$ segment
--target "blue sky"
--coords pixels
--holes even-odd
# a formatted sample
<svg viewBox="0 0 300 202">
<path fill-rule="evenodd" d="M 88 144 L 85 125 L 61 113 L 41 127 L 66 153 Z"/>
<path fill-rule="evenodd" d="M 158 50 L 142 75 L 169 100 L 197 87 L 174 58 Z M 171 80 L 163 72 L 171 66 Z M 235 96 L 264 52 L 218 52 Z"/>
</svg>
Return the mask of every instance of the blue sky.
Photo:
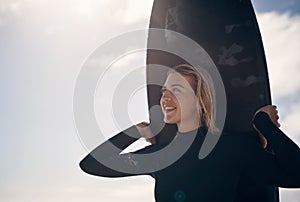
<svg viewBox="0 0 300 202">
<path fill-rule="evenodd" d="M 286 12 L 296 15 L 300 13 L 300 2 L 297 0 L 283 0 L 285 1 L 279 0 L 252 0 L 257 12 L 270 12 L 275 11 L 279 13 L 286 13 Z"/>
<path fill-rule="evenodd" d="M 82 65 L 87 57 L 100 45 L 115 35 L 136 29 L 147 28 L 152 1 L 140 0 L 102 0 L 72 1 L 62 0 L 58 1 L 42 0 L 38 1 L 26 0 L 0 0 L 0 90 L 2 97 L 1 101 L 0 154 L 1 163 L 0 174 L 0 200 L 12 202 L 55 202 L 138 201 L 154 201 L 153 196 L 154 181 L 150 178 L 141 176 L 121 179 L 108 179 L 89 176 L 83 173 L 78 167 L 78 162 L 87 152 L 77 134 L 73 115 L 72 102 L 75 82 Z M 253 0 L 260 26 L 266 53 L 269 70 L 273 101 L 278 105 L 283 130 L 287 132 L 293 140 L 300 144 L 300 127 L 298 123 L 300 111 L 300 84 L 299 80 L 300 70 L 300 61 L 299 57 L 300 45 L 300 21 L 299 0 Z M 300 198 L 300 190 L 283 190 L 281 194 L 282 201 L 297 202 Z M 107 113 L 104 131 L 108 136 L 118 129 L 113 124 L 111 115 Z M 134 61 L 129 58 L 116 66 L 132 62 L 137 66 L 142 65 L 143 61 Z M 95 106 L 96 110 L 102 107 L 99 100 L 99 105 Z"/>
</svg>

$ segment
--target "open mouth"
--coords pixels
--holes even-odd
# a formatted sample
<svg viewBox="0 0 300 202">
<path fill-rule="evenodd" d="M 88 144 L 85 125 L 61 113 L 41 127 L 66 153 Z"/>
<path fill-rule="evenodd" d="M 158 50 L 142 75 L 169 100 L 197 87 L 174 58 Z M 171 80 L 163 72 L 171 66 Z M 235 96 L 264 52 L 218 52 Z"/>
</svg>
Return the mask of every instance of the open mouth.
<svg viewBox="0 0 300 202">
<path fill-rule="evenodd" d="M 171 112 L 176 110 L 176 107 L 174 106 L 164 106 L 164 111 L 167 113 Z"/>
</svg>

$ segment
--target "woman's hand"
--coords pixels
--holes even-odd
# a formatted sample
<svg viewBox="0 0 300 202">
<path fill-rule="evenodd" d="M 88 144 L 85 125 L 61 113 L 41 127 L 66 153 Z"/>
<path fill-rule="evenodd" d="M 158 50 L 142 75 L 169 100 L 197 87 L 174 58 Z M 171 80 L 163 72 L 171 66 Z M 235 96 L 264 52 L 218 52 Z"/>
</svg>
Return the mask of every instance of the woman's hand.
<svg viewBox="0 0 300 202">
<path fill-rule="evenodd" d="M 149 125 L 151 124 L 144 122 L 142 122 L 138 124 L 137 123 L 136 127 L 142 137 L 146 139 L 146 141 L 152 143 L 150 144 L 155 144 L 156 142 L 156 140 L 152 133 L 150 128 Z"/>
<path fill-rule="evenodd" d="M 253 116 L 255 117 L 256 114 L 260 112 L 264 112 L 268 114 L 268 115 L 272 121 L 278 128 L 280 127 L 280 123 L 278 122 L 279 118 L 277 108 L 275 105 L 267 105 L 263 107 L 256 111 L 255 115 Z"/>
<path fill-rule="evenodd" d="M 255 112 L 254 117 L 255 117 L 257 113 L 262 112 L 263 112 L 267 113 L 273 123 L 278 127 L 280 127 L 280 123 L 278 122 L 279 118 L 277 109 L 276 109 L 277 107 L 273 105 L 266 105 Z M 253 125 L 254 129 L 258 132 L 263 148 L 266 148 L 267 146 L 267 140 L 263 134 L 256 128 L 254 124 Z"/>
</svg>

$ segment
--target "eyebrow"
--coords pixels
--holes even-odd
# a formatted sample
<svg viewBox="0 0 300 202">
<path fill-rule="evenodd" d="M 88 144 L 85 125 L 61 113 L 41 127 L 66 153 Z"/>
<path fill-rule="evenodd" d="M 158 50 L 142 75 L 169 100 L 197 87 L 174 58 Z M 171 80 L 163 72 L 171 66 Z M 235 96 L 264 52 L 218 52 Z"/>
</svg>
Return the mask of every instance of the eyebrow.
<svg viewBox="0 0 300 202">
<path fill-rule="evenodd" d="M 171 87 L 176 87 L 177 86 L 182 88 L 186 88 L 185 87 L 179 84 L 172 84 Z M 160 89 L 164 90 L 162 89 L 167 89 L 166 86 L 161 86 L 163 87 Z"/>
<path fill-rule="evenodd" d="M 172 84 L 171 87 L 179 86 L 179 87 L 183 88 L 185 87 L 179 84 Z"/>
</svg>

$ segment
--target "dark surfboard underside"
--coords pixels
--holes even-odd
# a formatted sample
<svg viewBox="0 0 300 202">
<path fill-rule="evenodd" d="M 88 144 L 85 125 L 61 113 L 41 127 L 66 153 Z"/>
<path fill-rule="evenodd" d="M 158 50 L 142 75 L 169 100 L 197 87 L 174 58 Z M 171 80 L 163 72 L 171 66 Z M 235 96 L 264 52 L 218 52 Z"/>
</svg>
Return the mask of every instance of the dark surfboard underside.
<svg viewBox="0 0 300 202">
<path fill-rule="evenodd" d="M 250 0 L 154 0 L 150 23 L 150 28 L 158 28 L 172 30 L 185 35 L 197 42 L 207 52 L 214 62 L 222 78 L 226 92 L 227 104 L 227 113 L 223 132 L 244 134 L 253 131 L 252 120 L 254 112 L 259 108 L 267 104 L 271 104 L 270 90 L 265 56 L 260 33 L 254 11 Z M 148 50 L 147 55 L 147 64 L 157 64 L 171 67 L 186 62 L 178 57 L 168 53 L 156 50 Z M 154 66 L 147 66 L 147 80 L 148 84 L 147 88 L 149 108 L 159 104 L 160 96 L 160 86 L 150 85 L 153 78 L 159 76 L 164 79 L 167 75 L 156 75 Z M 264 201 L 273 202 L 278 201 L 278 189 L 274 187 L 259 187 L 256 191 L 260 190 L 261 196 L 264 195 Z M 174 134 L 174 126 L 167 125 L 157 137 L 162 142 L 170 140 Z M 153 36 L 149 32 L 148 41 L 148 45 L 159 41 L 163 42 L 167 40 L 162 36 L 159 38 Z M 156 119 L 150 115 L 150 120 Z M 256 201 L 261 201 L 258 195 Z"/>
<path fill-rule="evenodd" d="M 221 75 L 226 90 L 227 102 L 227 116 L 224 131 L 233 132 L 248 132 L 253 130 L 251 123 L 252 117 L 255 111 L 262 106 L 271 103 L 269 84 L 266 61 L 260 33 L 251 2 L 248 0 L 190 0 L 155 0 L 153 7 L 150 24 L 150 28 L 159 28 L 173 30 L 187 36 L 195 41 L 206 50 L 216 65 Z M 161 51 L 149 50 L 147 57 L 147 64 L 161 64 L 171 67 L 183 61 L 167 53 L 162 53 Z M 159 104 L 159 89 L 154 88 L 152 89 L 150 84 L 148 89 L 149 107 Z M 157 36 L 153 39 L 149 33 L 148 44 L 158 40 L 163 41 L 167 39 L 162 38 L 158 39 Z M 151 80 L 153 68 L 147 68 L 147 80 Z"/>
</svg>

